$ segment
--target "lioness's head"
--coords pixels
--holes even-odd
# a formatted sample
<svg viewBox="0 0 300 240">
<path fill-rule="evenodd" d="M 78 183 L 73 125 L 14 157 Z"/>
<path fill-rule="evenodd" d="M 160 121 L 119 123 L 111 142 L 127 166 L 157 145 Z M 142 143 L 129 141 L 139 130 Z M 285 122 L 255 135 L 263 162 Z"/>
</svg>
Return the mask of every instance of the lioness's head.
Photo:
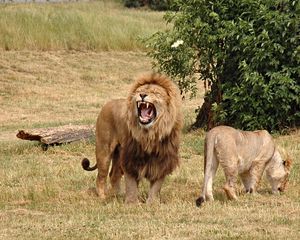
<svg viewBox="0 0 300 240">
<path fill-rule="evenodd" d="M 272 187 L 272 192 L 276 194 L 276 193 L 283 192 L 285 191 L 289 178 L 292 162 L 291 158 L 285 153 L 283 153 L 285 156 L 285 160 L 282 159 L 282 152 L 281 154 L 276 150 L 273 157 L 275 160 L 273 164 L 271 162 L 267 169 L 267 177 Z"/>
<path fill-rule="evenodd" d="M 182 118 L 181 115 L 181 99 L 178 87 L 167 77 L 159 74 L 154 73 L 140 76 L 134 83 L 127 100 L 127 125 L 133 137 L 139 141 L 145 141 L 145 138 L 154 140 L 154 138 L 160 140 L 171 133 L 172 129 L 181 127 Z"/>
</svg>

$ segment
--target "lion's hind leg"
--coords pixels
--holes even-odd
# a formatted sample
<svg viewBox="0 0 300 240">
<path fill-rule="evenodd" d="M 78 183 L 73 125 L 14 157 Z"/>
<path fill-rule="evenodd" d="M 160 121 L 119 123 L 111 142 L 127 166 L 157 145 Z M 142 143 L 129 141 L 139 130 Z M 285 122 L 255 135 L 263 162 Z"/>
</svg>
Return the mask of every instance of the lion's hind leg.
<svg viewBox="0 0 300 240">
<path fill-rule="evenodd" d="M 96 157 L 97 161 L 98 173 L 96 181 L 96 191 L 101 200 L 106 198 L 107 190 L 107 178 L 109 170 L 109 168 L 111 160 L 111 155 L 109 150 L 107 149 L 103 149 L 100 151 L 96 151 Z"/>
<path fill-rule="evenodd" d="M 109 175 L 112 189 L 112 194 L 116 195 L 120 194 L 121 190 L 121 179 L 123 175 L 123 172 L 121 167 L 120 156 L 120 145 L 117 145 L 112 155 L 112 165 L 111 170 Z"/>
</svg>

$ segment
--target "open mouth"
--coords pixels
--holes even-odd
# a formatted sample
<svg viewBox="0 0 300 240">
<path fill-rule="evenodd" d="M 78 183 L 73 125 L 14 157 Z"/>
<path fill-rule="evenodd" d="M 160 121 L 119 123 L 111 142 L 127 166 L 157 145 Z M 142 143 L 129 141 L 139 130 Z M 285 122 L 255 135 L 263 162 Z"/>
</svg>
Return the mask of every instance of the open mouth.
<svg viewBox="0 0 300 240">
<path fill-rule="evenodd" d="M 149 124 L 154 121 L 154 120 L 156 116 L 156 110 L 154 104 L 148 102 L 142 101 L 138 101 L 137 104 L 138 113 L 139 121 L 141 124 L 145 125 Z"/>
</svg>

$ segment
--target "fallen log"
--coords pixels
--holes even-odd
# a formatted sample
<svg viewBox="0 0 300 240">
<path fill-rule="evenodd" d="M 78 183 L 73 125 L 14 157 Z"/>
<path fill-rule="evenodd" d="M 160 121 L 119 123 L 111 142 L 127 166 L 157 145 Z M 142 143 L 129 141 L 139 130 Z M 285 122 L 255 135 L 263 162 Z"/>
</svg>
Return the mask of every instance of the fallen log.
<svg viewBox="0 0 300 240">
<path fill-rule="evenodd" d="M 43 144 L 48 145 L 54 145 L 59 144 L 68 143 L 80 140 L 86 140 L 95 135 L 95 125 L 67 125 L 63 126 L 50 128 L 43 128 L 24 130 L 19 130 L 16 136 L 19 138 L 24 140 L 39 141 Z"/>
</svg>

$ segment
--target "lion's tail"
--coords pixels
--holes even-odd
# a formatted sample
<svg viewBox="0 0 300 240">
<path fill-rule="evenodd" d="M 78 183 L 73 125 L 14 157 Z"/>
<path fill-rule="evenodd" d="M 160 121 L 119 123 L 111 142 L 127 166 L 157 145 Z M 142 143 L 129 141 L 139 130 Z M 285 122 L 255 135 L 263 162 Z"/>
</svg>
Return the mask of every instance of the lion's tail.
<svg viewBox="0 0 300 240">
<path fill-rule="evenodd" d="M 96 169 L 97 169 L 97 163 L 92 167 L 90 167 L 90 163 L 89 159 L 85 158 L 84 158 L 81 163 L 82 166 L 84 170 L 88 171 L 92 171 Z"/>
</svg>

